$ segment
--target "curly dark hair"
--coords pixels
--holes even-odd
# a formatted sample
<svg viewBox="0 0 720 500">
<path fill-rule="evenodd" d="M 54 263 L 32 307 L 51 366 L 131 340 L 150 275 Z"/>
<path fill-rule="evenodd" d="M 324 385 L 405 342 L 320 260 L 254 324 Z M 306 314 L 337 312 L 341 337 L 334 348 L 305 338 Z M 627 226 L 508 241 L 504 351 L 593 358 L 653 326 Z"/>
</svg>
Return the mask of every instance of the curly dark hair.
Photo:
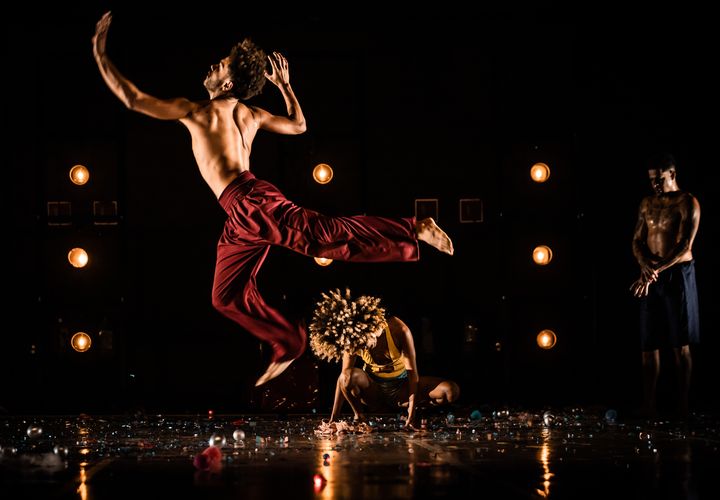
<svg viewBox="0 0 720 500">
<path fill-rule="evenodd" d="M 230 54 L 229 72 L 233 85 L 231 93 L 239 99 L 244 100 L 260 94 L 265 83 L 266 55 L 264 51 L 252 42 L 249 38 L 245 38 L 244 40 L 233 47 Z"/>
<path fill-rule="evenodd" d="M 337 289 L 321 294 L 323 299 L 317 302 L 309 328 L 309 344 L 314 354 L 319 358 L 337 362 L 342 360 L 344 353 L 355 354 L 367 347 L 369 340 L 373 338 L 380 327 L 387 324 L 384 307 L 380 307 L 381 298 L 363 295 L 353 300 L 350 290 L 346 288 L 344 293 Z"/>
</svg>

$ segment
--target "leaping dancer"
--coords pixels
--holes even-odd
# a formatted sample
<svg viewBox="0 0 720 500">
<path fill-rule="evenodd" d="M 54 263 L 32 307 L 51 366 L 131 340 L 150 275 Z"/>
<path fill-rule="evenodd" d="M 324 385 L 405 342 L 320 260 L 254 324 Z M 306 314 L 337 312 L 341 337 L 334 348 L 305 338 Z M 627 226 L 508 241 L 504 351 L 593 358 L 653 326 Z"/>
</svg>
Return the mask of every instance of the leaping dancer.
<svg viewBox="0 0 720 500">
<path fill-rule="evenodd" d="M 281 246 L 308 256 L 358 262 L 414 261 L 419 259 L 418 241 L 423 241 L 443 252 L 453 255 L 452 241 L 433 219 L 393 218 L 369 216 L 332 217 L 298 206 L 289 200 L 271 183 L 256 178 L 250 171 L 250 153 L 253 140 L 259 130 L 291 135 L 306 132 L 306 121 L 299 103 L 290 85 L 288 63 L 284 56 L 276 51 L 269 57 L 248 38 L 233 47 L 229 55 L 211 66 L 203 82 L 210 99 L 195 102 L 183 97 L 163 99 L 146 94 L 121 74 L 107 56 L 106 45 L 112 15 L 108 12 L 98 21 L 92 41 L 94 56 L 103 79 L 111 90 L 128 109 L 162 120 L 177 120 L 190 131 L 193 152 L 201 175 L 216 197 L 228 216 L 218 243 L 212 302 L 217 310 L 272 347 L 273 355 L 267 370 L 256 382 L 257 387 L 280 374 L 306 350 L 307 331 L 302 324 L 291 322 L 264 301 L 256 287 L 256 276 L 271 246 Z M 285 102 L 288 116 L 279 116 L 244 102 L 260 93 L 266 80 L 276 85 Z M 271 73 L 265 72 L 269 60 Z"/>
</svg>

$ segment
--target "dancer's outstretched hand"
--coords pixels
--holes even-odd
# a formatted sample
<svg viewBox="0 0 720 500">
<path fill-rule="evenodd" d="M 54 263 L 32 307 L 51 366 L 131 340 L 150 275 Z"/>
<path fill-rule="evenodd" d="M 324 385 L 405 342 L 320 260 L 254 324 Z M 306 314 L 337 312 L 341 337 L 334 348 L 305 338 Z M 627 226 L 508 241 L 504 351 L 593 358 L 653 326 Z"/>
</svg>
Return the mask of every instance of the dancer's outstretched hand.
<svg viewBox="0 0 720 500">
<path fill-rule="evenodd" d="M 95 33 L 92 39 L 93 47 L 93 52 L 96 58 L 105 55 L 107 35 L 112 19 L 111 11 L 107 11 L 97 23 Z"/>
</svg>

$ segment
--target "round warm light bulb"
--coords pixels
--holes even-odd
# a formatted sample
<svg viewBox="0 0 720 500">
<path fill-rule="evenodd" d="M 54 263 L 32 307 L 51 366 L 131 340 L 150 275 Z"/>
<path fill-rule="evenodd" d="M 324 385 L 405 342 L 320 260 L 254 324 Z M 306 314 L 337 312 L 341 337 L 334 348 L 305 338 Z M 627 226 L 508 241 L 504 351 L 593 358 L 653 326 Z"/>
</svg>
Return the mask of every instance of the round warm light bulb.
<svg viewBox="0 0 720 500">
<path fill-rule="evenodd" d="M 538 245 L 533 251 L 533 260 L 536 264 L 541 265 L 545 265 L 549 264 L 553 257 L 552 250 L 548 246 L 544 245 Z"/>
<path fill-rule="evenodd" d="M 83 268 L 88 264 L 89 258 L 87 253 L 84 249 L 80 248 L 74 248 L 69 251 L 68 256 L 68 260 L 73 267 L 78 268 Z"/>
<path fill-rule="evenodd" d="M 87 333 L 83 332 L 77 332 L 72 336 L 71 340 L 71 344 L 72 348 L 78 352 L 85 352 L 90 349 L 92 342 L 90 337 Z"/>
<path fill-rule="evenodd" d="M 333 176 L 333 172 L 332 168 L 328 165 L 324 163 L 319 163 L 313 170 L 313 176 L 314 180 L 320 184 L 327 184 L 332 180 Z"/>
<path fill-rule="evenodd" d="M 333 259 L 327 258 L 318 257 L 314 257 L 315 262 L 319 265 L 324 267 L 330 265 L 333 261 Z"/>
<path fill-rule="evenodd" d="M 550 349 L 554 347 L 556 343 L 557 339 L 556 335 L 553 331 L 548 329 L 544 329 L 537 335 L 536 340 L 539 347 L 543 349 Z"/>
<path fill-rule="evenodd" d="M 70 170 L 69 175 L 70 179 L 74 184 L 79 185 L 83 185 L 87 183 L 89 179 L 89 171 L 86 166 L 80 165 L 74 165 Z"/>
<path fill-rule="evenodd" d="M 547 164 L 543 163 L 535 163 L 530 170 L 531 177 L 533 181 L 540 183 L 544 182 L 548 180 L 550 176 L 550 169 Z"/>
</svg>

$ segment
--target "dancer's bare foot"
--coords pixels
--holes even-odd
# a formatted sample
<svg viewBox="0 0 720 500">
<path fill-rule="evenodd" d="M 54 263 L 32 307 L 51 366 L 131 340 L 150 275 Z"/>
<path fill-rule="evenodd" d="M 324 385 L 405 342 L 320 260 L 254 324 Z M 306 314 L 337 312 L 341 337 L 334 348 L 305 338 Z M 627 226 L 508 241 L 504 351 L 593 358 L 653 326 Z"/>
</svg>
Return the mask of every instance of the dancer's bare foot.
<svg viewBox="0 0 720 500">
<path fill-rule="evenodd" d="M 271 362 L 266 371 L 256 382 L 255 385 L 256 387 L 261 385 L 276 377 L 282 373 L 294 360 L 287 360 L 289 361 L 277 362 Z"/>
<path fill-rule="evenodd" d="M 439 227 L 432 218 L 426 218 L 416 222 L 416 232 L 418 240 L 424 241 L 442 252 L 453 255 L 454 251 L 452 243 L 447 234 L 441 229 Z"/>
</svg>

